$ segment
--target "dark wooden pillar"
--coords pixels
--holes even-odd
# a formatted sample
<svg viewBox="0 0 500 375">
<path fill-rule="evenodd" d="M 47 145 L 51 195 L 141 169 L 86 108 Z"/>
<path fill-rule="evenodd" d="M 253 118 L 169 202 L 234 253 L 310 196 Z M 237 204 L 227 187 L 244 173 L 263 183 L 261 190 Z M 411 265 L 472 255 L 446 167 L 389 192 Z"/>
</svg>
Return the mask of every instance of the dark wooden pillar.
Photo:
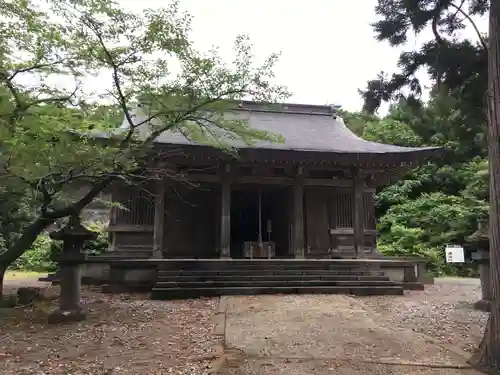
<svg viewBox="0 0 500 375">
<path fill-rule="evenodd" d="M 220 258 L 230 258 L 230 246 L 231 212 L 231 182 L 229 177 L 230 167 L 229 165 L 225 165 L 222 170 L 221 183 L 221 191 L 220 210 L 221 214 L 220 231 Z"/>
<path fill-rule="evenodd" d="M 213 222 L 215 223 L 214 228 L 215 247 L 213 250 L 214 255 L 220 257 L 221 249 L 221 211 L 221 201 L 222 203 L 221 194 L 221 189 L 216 189 L 214 196 L 214 207 L 215 207 L 214 211 Z"/>
<path fill-rule="evenodd" d="M 160 179 L 156 181 L 156 187 L 154 205 L 154 217 L 153 250 L 153 258 L 159 259 L 163 258 L 164 243 L 165 211 L 165 186 L 166 182 L 165 179 Z"/>
<path fill-rule="evenodd" d="M 304 210 L 303 167 L 299 167 L 297 175 L 293 185 L 293 227 L 294 231 L 293 235 L 294 251 L 294 258 L 305 258 L 305 249 L 304 226 Z"/>
<path fill-rule="evenodd" d="M 364 182 L 359 170 L 360 169 L 353 169 L 353 200 L 352 198 L 353 205 L 353 238 L 354 250 L 356 258 L 360 258 L 364 257 L 364 204 L 363 200 Z"/>
</svg>

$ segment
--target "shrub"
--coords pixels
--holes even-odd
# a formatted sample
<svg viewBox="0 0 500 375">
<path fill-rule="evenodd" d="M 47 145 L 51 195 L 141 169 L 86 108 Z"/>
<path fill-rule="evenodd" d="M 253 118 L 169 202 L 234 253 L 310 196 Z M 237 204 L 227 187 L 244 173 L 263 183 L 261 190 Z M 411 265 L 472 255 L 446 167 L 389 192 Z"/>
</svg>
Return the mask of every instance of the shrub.
<svg viewBox="0 0 500 375">
<path fill-rule="evenodd" d="M 88 242 L 84 245 L 84 252 L 90 255 L 98 255 L 103 253 L 108 250 L 109 239 L 107 229 L 109 223 L 95 222 L 90 222 L 85 226 L 90 230 L 98 233 L 98 236 L 96 240 Z"/>
<path fill-rule="evenodd" d="M 53 241 L 49 237 L 47 234 L 41 234 L 35 241 L 32 247 L 13 263 L 10 268 L 18 270 L 41 272 L 52 272 L 57 268 L 57 264 L 52 258 L 51 249 Z"/>
<path fill-rule="evenodd" d="M 53 241 L 46 232 L 37 238 L 31 249 L 27 251 L 15 262 L 11 265 L 11 269 L 28 271 L 43 272 L 52 272 L 56 270 L 58 266 L 58 261 L 62 248 L 62 243 L 58 241 Z M 102 223 L 95 223 L 93 222 L 86 225 L 87 228 L 98 233 L 98 237 L 95 241 L 87 242 L 84 246 L 83 251 L 90 255 L 97 255 L 106 251 L 108 247 L 108 235 L 106 229 L 108 224 Z"/>
<path fill-rule="evenodd" d="M 399 225 L 394 225 L 379 240 L 377 248 L 381 253 L 390 256 L 407 256 L 405 257 L 417 256 L 426 259 L 429 272 L 434 276 L 443 276 L 445 275 L 454 276 L 478 277 L 477 264 L 469 262 L 462 264 L 448 264 L 445 260 L 445 244 L 439 245 L 429 245 L 424 239 L 427 233 L 423 230 L 419 228 L 410 228 Z"/>
<path fill-rule="evenodd" d="M 377 227 L 379 231 L 378 248 L 382 253 L 389 255 L 420 256 L 426 259 L 430 272 L 436 276 L 449 275 L 471 276 L 477 274 L 477 266 L 473 264 L 454 265 L 446 263 L 444 251 L 447 244 L 463 244 L 466 236 L 474 231 L 478 215 L 484 215 L 484 205 L 463 196 L 448 195 L 443 193 L 422 194 L 414 199 L 404 199 L 398 202 L 392 198 L 393 203 L 385 214 L 381 217 Z"/>
</svg>

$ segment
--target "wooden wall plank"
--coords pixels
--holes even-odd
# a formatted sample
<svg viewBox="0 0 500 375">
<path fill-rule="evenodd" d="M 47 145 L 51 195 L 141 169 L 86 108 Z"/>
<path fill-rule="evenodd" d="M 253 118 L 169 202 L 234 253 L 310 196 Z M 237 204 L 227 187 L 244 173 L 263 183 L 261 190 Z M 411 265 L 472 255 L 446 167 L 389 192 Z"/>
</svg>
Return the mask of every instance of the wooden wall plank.
<svg viewBox="0 0 500 375">
<path fill-rule="evenodd" d="M 330 225 L 329 214 L 328 197 L 330 189 L 326 187 L 308 187 L 305 189 L 306 221 L 307 248 L 310 256 L 316 256 L 323 257 L 328 255 L 330 247 L 330 238 L 329 231 Z"/>
</svg>

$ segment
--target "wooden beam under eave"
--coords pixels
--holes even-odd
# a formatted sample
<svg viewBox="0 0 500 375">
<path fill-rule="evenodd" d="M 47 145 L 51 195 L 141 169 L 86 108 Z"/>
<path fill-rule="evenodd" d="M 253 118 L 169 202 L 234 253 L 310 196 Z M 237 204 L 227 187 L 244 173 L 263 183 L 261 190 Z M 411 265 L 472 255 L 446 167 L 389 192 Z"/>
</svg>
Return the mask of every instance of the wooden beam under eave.
<svg viewBox="0 0 500 375">
<path fill-rule="evenodd" d="M 294 183 L 294 179 L 285 177 L 255 176 L 241 176 L 233 175 L 231 180 L 233 184 L 262 184 L 277 185 L 292 186 Z M 302 178 L 301 180 L 303 186 L 314 186 L 337 187 L 352 187 L 353 183 L 352 180 L 333 179 L 324 179 Z M 222 183 L 221 176 L 216 175 L 194 174 L 184 176 L 185 181 L 196 182 L 203 182 Z"/>
</svg>

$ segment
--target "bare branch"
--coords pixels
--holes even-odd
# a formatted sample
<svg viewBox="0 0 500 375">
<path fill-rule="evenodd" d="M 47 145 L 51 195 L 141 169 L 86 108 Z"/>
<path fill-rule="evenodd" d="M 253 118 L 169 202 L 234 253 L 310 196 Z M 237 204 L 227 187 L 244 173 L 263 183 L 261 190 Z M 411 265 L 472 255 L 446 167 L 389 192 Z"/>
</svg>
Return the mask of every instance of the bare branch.
<svg viewBox="0 0 500 375">
<path fill-rule="evenodd" d="M 204 134 L 208 133 L 212 138 L 212 139 L 216 141 L 220 147 L 225 147 L 225 145 L 221 142 L 219 138 L 210 128 L 205 122 L 209 123 L 209 124 L 222 129 L 222 127 L 214 121 L 207 118 L 202 118 L 194 116 L 187 118 L 187 121 L 194 121 L 199 127 Z"/>
<path fill-rule="evenodd" d="M 443 0 L 438 0 L 436 6 L 434 10 L 434 14 L 431 25 L 431 28 L 438 46 L 438 50 L 436 56 L 436 64 L 438 69 L 437 74 L 437 80 L 436 84 L 439 91 L 439 89 L 441 82 L 441 72 L 437 63 L 439 59 L 440 49 L 445 45 L 446 41 L 442 38 L 437 29 L 438 23 L 440 19 L 441 13 L 444 7 Z"/>
<path fill-rule="evenodd" d="M 49 63 L 40 63 L 41 59 L 42 60 L 43 56 L 41 56 L 39 60 L 35 64 L 28 67 L 17 69 L 15 69 L 13 73 L 8 77 L 8 80 L 11 81 L 19 74 L 36 70 L 50 67 L 61 64 L 68 60 L 67 58 L 66 58 L 56 61 Z"/>
<path fill-rule="evenodd" d="M 38 191 L 42 193 L 42 204 L 40 210 L 43 217 L 45 213 L 46 213 L 54 198 L 54 194 L 51 194 L 48 190 L 46 182 L 47 181 L 41 180 L 39 184 L 38 185 Z"/>
<path fill-rule="evenodd" d="M 15 119 L 20 111 L 26 106 L 26 102 L 24 104 L 21 98 L 21 94 L 10 79 L 9 78 L 4 72 L 0 72 L 0 77 L 5 83 L 7 87 L 11 93 L 14 99 L 15 103 L 15 107 L 14 112 L 12 118 Z"/>
<path fill-rule="evenodd" d="M 185 121 L 200 110 L 210 105 L 218 102 L 222 100 L 226 97 L 230 95 L 241 94 L 247 93 L 247 90 L 243 89 L 237 90 L 232 90 L 221 93 L 217 96 L 203 101 L 181 113 L 180 113 L 178 117 L 174 123 L 177 124 L 181 123 Z M 145 141 L 144 144 L 151 144 L 159 135 L 173 127 L 172 123 L 164 126 L 160 127 L 151 133 Z"/>
<path fill-rule="evenodd" d="M 455 13 L 452 15 L 451 20 L 454 20 L 459 12 L 459 11 L 463 6 L 465 4 L 466 0 L 461 0 L 461 4 L 458 7 Z"/>
<path fill-rule="evenodd" d="M 129 124 L 129 131 L 125 139 L 126 142 L 130 141 L 133 135 L 135 127 L 132 118 L 132 116 L 127 105 L 127 100 L 123 92 L 120 80 L 119 73 L 119 65 L 114 59 L 105 42 L 99 28 L 94 21 L 87 17 L 85 17 L 84 21 L 97 38 L 107 58 L 107 63 L 111 66 L 114 85 L 116 89 L 119 100 L 118 99 L 119 105 L 124 113 L 126 119 Z"/>
<path fill-rule="evenodd" d="M 444 45 L 445 41 L 439 33 L 437 28 L 440 18 L 442 10 L 443 12 L 444 6 L 444 1 L 442 0 L 438 0 L 436 5 L 434 9 L 434 13 L 431 25 L 432 31 L 436 40 L 439 45 Z"/>
<path fill-rule="evenodd" d="M 98 196 L 100 192 L 108 186 L 115 178 L 111 176 L 105 175 L 95 182 L 93 186 L 81 199 L 74 203 L 62 209 L 46 212 L 43 216 L 47 218 L 56 220 L 64 217 L 73 215 L 77 215 L 89 204 Z"/>
<path fill-rule="evenodd" d="M 469 14 L 462 10 L 463 1 L 462 5 L 458 6 L 454 3 L 450 3 L 450 6 L 456 9 L 457 13 L 459 13 L 463 15 L 471 24 L 475 31 L 479 39 L 480 43 L 485 51 L 488 51 L 488 46 L 486 41 L 483 37 L 474 21 L 472 19 Z"/>
<path fill-rule="evenodd" d="M 8 174 L 8 177 L 13 177 L 17 179 L 31 188 L 35 194 L 37 193 L 41 193 L 41 199 L 42 205 L 41 203 L 40 211 L 43 215 L 47 210 L 51 203 L 53 199 L 53 195 L 48 191 L 45 180 L 42 178 L 35 181 L 31 181 L 28 179 L 13 172 L 9 166 L 9 162 L 5 162 L 3 168 Z"/>
<path fill-rule="evenodd" d="M 51 97 L 40 99 L 38 99 L 27 104 L 26 108 L 41 104 L 54 103 L 58 103 L 70 102 L 71 99 L 76 96 L 77 90 L 78 92 L 78 87 L 76 87 L 71 93 L 65 96 L 57 97 Z"/>
</svg>

